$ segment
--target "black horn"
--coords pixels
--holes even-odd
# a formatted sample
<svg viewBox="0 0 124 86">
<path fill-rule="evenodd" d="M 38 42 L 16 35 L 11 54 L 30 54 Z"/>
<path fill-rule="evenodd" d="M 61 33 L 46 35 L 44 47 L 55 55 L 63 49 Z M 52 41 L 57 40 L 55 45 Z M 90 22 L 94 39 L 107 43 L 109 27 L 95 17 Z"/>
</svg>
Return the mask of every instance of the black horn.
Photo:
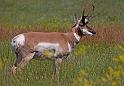
<svg viewBox="0 0 124 86">
<path fill-rule="evenodd" d="M 85 7 L 83 11 L 82 17 L 84 17 L 85 11 Z"/>
</svg>

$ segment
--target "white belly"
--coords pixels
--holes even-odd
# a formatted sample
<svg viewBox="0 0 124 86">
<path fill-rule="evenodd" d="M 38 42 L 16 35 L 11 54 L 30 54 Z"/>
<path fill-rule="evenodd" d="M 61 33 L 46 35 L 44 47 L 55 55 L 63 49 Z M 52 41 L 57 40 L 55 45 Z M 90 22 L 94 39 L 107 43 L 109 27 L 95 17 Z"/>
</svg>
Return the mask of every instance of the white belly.
<svg viewBox="0 0 124 86">
<path fill-rule="evenodd" d="M 54 51 L 54 56 L 55 56 L 59 53 L 61 49 L 59 43 L 51 43 L 45 42 L 41 42 L 40 44 L 39 42 L 35 48 L 36 51 L 43 52 L 46 50 L 54 50 L 55 52 Z"/>
<path fill-rule="evenodd" d="M 49 50 L 53 49 L 58 50 L 59 48 L 59 44 L 58 43 L 54 43 L 42 42 L 43 43 L 38 43 L 38 44 L 35 48 L 35 50 L 39 51 L 43 51 L 47 49 L 51 49 Z"/>
</svg>

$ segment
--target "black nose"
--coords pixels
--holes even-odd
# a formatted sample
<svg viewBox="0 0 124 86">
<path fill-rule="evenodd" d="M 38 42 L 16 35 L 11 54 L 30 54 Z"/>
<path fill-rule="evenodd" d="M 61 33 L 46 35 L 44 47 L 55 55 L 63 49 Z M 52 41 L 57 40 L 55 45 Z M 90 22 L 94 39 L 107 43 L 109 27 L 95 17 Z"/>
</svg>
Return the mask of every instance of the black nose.
<svg viewBox="0 0 124 86">
<path fill-rule="evenodd" d="M 94 31 L 91 33 L 95 35 L 97 33 Z"/>
</svg>

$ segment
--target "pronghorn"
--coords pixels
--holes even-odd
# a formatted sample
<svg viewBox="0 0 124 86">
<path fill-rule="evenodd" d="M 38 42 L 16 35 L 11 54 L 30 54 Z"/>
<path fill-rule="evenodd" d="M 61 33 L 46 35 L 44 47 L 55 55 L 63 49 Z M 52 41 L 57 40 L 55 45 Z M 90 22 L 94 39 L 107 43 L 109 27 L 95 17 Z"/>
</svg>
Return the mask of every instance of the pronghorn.
<svg viewBox="0 0 124 86">
<path fill-rule="evenodd" d="M 18 68 L 22 68 L 32 59 L 36 58 L 49 59 L 47 58 L 51 59 L 54 58 L 55 62 L 55 72 L 57 76 L 58 77 L 59 77 L 60 65 L 62 61 L 63 58 L 68 56 L 75 46 L 79 43 L 81 38 L 86 35 L 90 35 L 92 36 L 96 34 L 96 32 L 91 28 L 87 26 L 88 23 L 92 16 L 85 16 L 83 11 L 83 15 L 79 18 L 75 16 L 74 18 L 74 22 L 75 22 L 72 28 L 72 31 L 70 32 L 65 33 L 59 32 L 51 32 L 47 33 L 43 32 L 31 32 L 23 33 L 18 35 L 13 38 L 11 43 L 12 49 L 15 53 L 17 58 L 16 57 L 16 61 L 12 68 L 12 70 L 14 73 L 16 72 Z M 47 50 L 47 53 L 52 53 L 51 58 L 48 56 L 44 54 Z"/>
</svg>

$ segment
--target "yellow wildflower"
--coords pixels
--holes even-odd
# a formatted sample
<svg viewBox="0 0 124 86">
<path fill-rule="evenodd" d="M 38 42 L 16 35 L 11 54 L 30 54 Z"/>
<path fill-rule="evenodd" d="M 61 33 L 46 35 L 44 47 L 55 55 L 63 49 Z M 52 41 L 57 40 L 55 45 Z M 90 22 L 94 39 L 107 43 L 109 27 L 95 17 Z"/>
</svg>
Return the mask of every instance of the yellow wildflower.
<svg viewBox="0 0 124 86">
<path fill-rule="evenodd" d="M 120 62 L 124 62 L 124 54 L 122 55 L 120 55 L 119 58 Z"/>
</svg>

